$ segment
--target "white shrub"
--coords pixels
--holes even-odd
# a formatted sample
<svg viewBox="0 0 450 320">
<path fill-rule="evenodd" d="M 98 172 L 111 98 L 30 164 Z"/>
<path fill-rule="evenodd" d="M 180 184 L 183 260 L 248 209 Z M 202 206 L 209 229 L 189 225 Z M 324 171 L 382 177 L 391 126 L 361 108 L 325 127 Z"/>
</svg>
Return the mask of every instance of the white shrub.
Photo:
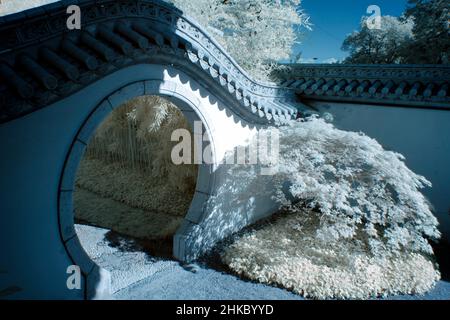
<svg viewBox="0 0 450 320">
<path fill-rule="evenodd" d="M 279 285 L 309 298 L 324 299 L 363 299 L 398 294 L 423 294 L 432 288 L 440 276 L 432 261 L 421 254 L 408 251 L 395 252 L 385 247 L 375 257 L 368 252 L 363 236 L 326 243 L 318 240 L 317 233 L 320 223 L 320 215 L 310 210 L 280 216 L 273 224 L 266 225 L 261 229 L 252 231 L 239 238 L 223 252 L 222 259 L 231 269 L 240 274 L 263 283 Z"/>
<path fill-rule="evenodd" d="M 280 149 L 278 174 L 272 177 L 276 194 L 275 198 L 287 214 L 277 218 L 274 223 L 246 233 L 223 251 L 222 260 L 234 271 L 261 282 L 281 285 L 305 296 L 319 298 L 350 298 L 361 299 L 381 295 L 423 293 L 430 289 L 440 276 L 432 261 L 432 249 L 427 239 L 439 239 L 438 223 L 420 189 L 432 185 L 425 178 L 416 174 L 407 168 L 400 154 L 384 150 L 378 142 L 360 133 L 338 130 L 320 118 L 312 117 L 308 119 L 292 122 L 280 128 Z M 260 181 L 269 177 L 249 177 L 246 185 L 252 185 L 252 181 Z"/>
<path fill-rule="evenodd" d="M 430 182 L 423 177 L 414 173 L 405 165 L 403 156 L 394 152 L 384 150 L 378 142 L 361 133 L 349 132 L 337 129 L 323 120 L 315 117 L 299 122 L 294 122 L 280 130 L 280 158 L 279 173 L 276 178 L 277 184 L 277 200 L 292 212 L 303 212 L 304 207 L 318 210 L 320 219 L 320 223 L 317 233 L 318 239 L 328 243 L 342 239 L 351 239 L 361 232 L 373 253 L 385 246 L 394 251 L 404 249 L 418 252 L 433 253 L 426 238 L 436 239 L 441 236 L 437 228 L 438 223 L 420 189 L 431 186 Z M 288 194 L 283 193 L 285 181 L 290 184 Z"/>
</svg>

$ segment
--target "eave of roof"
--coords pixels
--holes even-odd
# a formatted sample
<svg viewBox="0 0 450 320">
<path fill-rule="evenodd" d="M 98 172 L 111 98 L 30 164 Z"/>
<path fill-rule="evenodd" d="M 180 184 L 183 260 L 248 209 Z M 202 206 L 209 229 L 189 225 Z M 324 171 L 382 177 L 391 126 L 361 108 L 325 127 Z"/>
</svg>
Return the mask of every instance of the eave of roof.
<svg viewBox="0 0 450 320">
<path fill-rule="evenodd" d="M 406 107 L 414 107 L 450 110 L 449 88 L 450 76 L 450 65 L 342 65 L 338 64 L 330 65 L 292 64 L 283 66 L 273 75 L 280 81 L 281 85 L 296 92 L 299 98 L 304 101 L 310 100 L 331 101 L 363 104 L 394 105 Z"/>
</svg>

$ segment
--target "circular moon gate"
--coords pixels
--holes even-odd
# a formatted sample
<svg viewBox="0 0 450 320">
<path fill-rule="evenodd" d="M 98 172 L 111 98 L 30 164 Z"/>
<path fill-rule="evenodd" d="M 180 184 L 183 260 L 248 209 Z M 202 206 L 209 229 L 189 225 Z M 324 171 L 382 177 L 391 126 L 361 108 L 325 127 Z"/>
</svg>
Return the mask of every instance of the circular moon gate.
<svg viewBox="0 0 450 320">
<path fill-rule="evenodd" d="M 108 293 L 108 273 L 100 268 L 86 255 L 74 231 L 72 192 L 77 168 L 90 137 L 100 123 L 112 110 L 130 99 L 144 95 L 161 95 L 174 102 L 190 122 L 201 121 L 209 139 L 213 156 L 213 164 L 200 164 L 194 198 L 182 224 L 174 237 L 173 253 L 179 260 L 190 261 L 212 246 L 216 241 L 248 224 L 274 213 L 275 207 L 271 199 L 247 199 L 252 202 L 251 214 L 217 192 L 225 171 L 218 165 L 226 153 L 252 137 L 260 126 L 269 126 L 296 116 L 297 108 L 288 102 L 295 100 L 292 91 L 256 82 L 245 73 L 207 33 L 176 9 L 160 1 L 103 1 L 84 1 L 80 6 L 84 16 L 81 34 L 65 30 L 66 9 L 62 2 L 35 9 L 0 20 L 0 33 L 7 36 L 1 44 L 0 84 L 0 136 L 5 153 L 0 158 L 2 207 L 0 240 L 4 243 L 1 268 L 8 276 L 2 287 L 17 288 L 15 298 L 66 298 L 70 299 L 99 298 Z M 81 289 L 68 289 L 68 267 L 78 265 L 82 273 Z M 227 204 L 226 212 L 216 212 L 206 205 L 211 196 Z M 32 13 L 33 19 L 25 18 Z"/>
<path fill-rule="evenodd" d="M 169 71 L 164 67 L 153 65 L 147 65 L 138 67 L 147 71 L 152 75 L 153 80 L 138 81 L 123 87 L 107 97 L 98 105 L 94 106 L 88 117 L 84 121 L 72 143 L 65 164 L 59 188 L 59 220 L 61 236 L 68 252 L 75 264 L 80 266 L 81 270 L 87 277 L 87 284 L 89 289 L 90 277 L 95 276 L 94 284 L 98 287 L 98 282 L 109 281 L 99 278 L 107 276 L 107 272 L 95 265 L 82 249 L 74 229 L 73 202 L 72 195 L 77 167 L 82 158 L 90 137 L 94 134 L 95 130 L 109 113 L 123 103 L 136 97 L 144 95 L 157 95 L 164 96 L 176 104 L 193 128 L 195 121 L 201 121 L 209 139 L 213 161 L 215 157 L 215 140 L 221 140 L 214 137 L 217 133 L 212 131 L 213 126 L 209 124 L 214 116 L 211 112 L 217 107 L 210 104 L 210 97 L 203 98 L 191 88 L 193 81 L 182 83 L 176 70 Z M 209 195 L 214 193 L 214 164 L 203 163 L 199 167 L 196 190 L 193 198 L 191 207 L 186 216 L 183 225 L 174 237 L 173 255 L 180 260 L 189 260 L 194 258 L 202 251 L 197 248 L 196 252 L 188 250 L 184 239 L 189 236 L 189 225 L 194 224 L 200 224 L 206 213 L 199 208 L 205 208 Z M 130 73 L 130 70 L 122 70 L 122 72 Z M 168 73 L 177 74 L 174 78 Z M 163 77 L 156 79 L 158 75 Z"/>
<path fill-rule="evenodd" d="M 175 103 L 194 128 L 194 121 L 201 121 L 209 140 L 213 164 L 201 163 L 199 167 L 196 189 L 189 209 L 181 226 L 175 234 L 173 242 L 173 256 L 182 261 L 189 261 L 193 260 L 210 248 L 219 240 L 253 221 L 266 216 L 274 211 L 274 204 L 269 200 L 254 211 L 252 221 L 242 213 L 241 204 L 230 207 L 230 212 L 236 211 L 240 214 L 222 214 L 216 217 L 207 203 L 211 196 L 218 196 L 219 181 L 224 179 L 220 164 L 226 152 L 236 146 L 242 144 L 255 133 L 256 127 L 252 128 L 241 119 L 236 121 L 238 116 L 226 111 L 222 104 L 213 96 L 198 86 L 198 84 L 183 73 L 173 68 L 156 65 L 139 65 L 126 68 L 91 86 L 91 91 L 96 87 L 110 87 L 112 92 L 98 104 L 80 101 L 85 95 L 81 91 L 73 103 L 65 103 L 65 107 L 83 105 L 87 116 L 80 119 L 81 123 L 72 141 L 69 142 L 70 148 L 67 154 L 59 185 L 58 198 L 58 216 L 60 232 L 64 245 L 73 263 L 79 266 L 85 278 L 87 298 L 101 297 L 108 292 L 109 278 L 108 272 L 100 268 L 90 259 L 82 248 L 74 229 L 73 191 L 77 169 L 89 140 L 99 125 L 111 111 L 133 98 L 145 95 L 160 95 Z M 148 80 L 140 80 L 120 86 L 119 90 L 112 89 L 119 85 L 114 79 L 138 79 L 147 74 Z M 213 228 L 210 220 L 216 221 Z"/>
</svg>

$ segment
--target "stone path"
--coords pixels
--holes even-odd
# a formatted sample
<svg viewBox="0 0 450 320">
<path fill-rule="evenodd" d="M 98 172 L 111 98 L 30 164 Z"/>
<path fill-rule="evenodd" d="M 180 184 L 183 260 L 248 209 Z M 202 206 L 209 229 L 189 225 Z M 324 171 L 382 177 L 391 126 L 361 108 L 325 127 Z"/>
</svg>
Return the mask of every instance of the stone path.
<svg viewBox="0 0 450 320">
<path fill-rule="evenodd" d="M 176 261 L 156 259 L 143 252 L 130 240 L 120 239 L 120 246 L 115 243 L 113 248 L 105 236 L 109 230 L 76 224 L 76 229 L 82 244 L 89 255 L 100 265 L 111 272 L 112 280 L 113 298 L 117 299 L 148 300 L 152 299 L 163 300 L 168 299 L 179 300 L 245 300 L 249 299 L 254 300 L 303 300 L 301 297 L 286 290 L 265 285 L 242 280 L 232 275 L 223 273 L 204 266 L 199 266 L 192 271 L 187 270 Z M 418 300 L 427 299 L 450 300 L 450 282 L 440 281 L 434 289 L 425 296 L 395 296 L 388 299 L 401 300 Z"/>
</svg>

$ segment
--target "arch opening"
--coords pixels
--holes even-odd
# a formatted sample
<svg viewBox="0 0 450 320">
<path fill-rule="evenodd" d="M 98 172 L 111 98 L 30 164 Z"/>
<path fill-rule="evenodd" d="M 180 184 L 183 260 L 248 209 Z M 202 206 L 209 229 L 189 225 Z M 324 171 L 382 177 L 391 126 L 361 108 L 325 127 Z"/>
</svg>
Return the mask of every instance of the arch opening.
<svg viewBox="0 0 450 320">
<path fill-rule="evenodd" d="M 98 105 L 85 121 L 72 145 L 63 173 L 59 194 L 59 217 L 61 234 L 67 250 L 74 263 L 80 267 L 86 282 L 86 298 L 104 298 L 133 283 L 151 275 L 155 269 L 150 264 L 165 261 L 183 260 L 183 254 L 180 250 L 179 239 L 175 236 L 184 234 L 183 224 L 189 223 L 187 215 L 199 215 L 198 208 L 207 202 L 212 185 L 213 163 L 206 163 L 203 158 L 196 162 L 194 142 L 198 135 L 199 123 L 203 143 L 200 150 L 202 154 L 210 153 L 210 162 L 214 155 L 213 144 L 206 121 L 195 105 L 186 96 L 154 91 L 149 95 L 141 95 L 128 91 L 137 85 L 132 84 L 120 90 L 127 99 L 120 99 L 114 104 L 111 99 L 117 92 Z M 172 155 L 173 147 L 182 143 L 184 147 L 178 155 L 182 159 L 185 151 L 189 152 L 192 162 L 179 164 L 173 163 Z M 185 134 L 181 141 L 179 135 L 172 140 L 172 132 L 181 130 L 190 136 L 187 143 Z M 66 180 L 72 180 L 73 188 L 63 188 Z M 139 268 L 132 268 L 131 264 L 138 264 Z"/>
<path fill-rule="evenodd" d="M 76 230 L 81 242 L 90 241 L 87 233 L 95 231 L 85 226 L 99 227 L 110 230 L 105 236 L 111 245 L 119 245 L 118 238 L 136 244 L 154 257 L 171 258 L 173 237 L 180 226 L 190 206 L 195 193 L 198 171 L 198 166 L 195 162 L 176 165 L 172 159 L 172 149 L 179 141 L 172 141 L 172 133 L 177 130 L 193 135 L 193 128 L 181 111 L 174 104 L 159 96 L 141 96 L 130 100 L 113 110 L 99 126 L 89 141 L 77 171 L 73 196 L 75 223 L 84 226 L 77 226 Z M 192 154 L 192 140 L 186 144 L 191 147 Z M 90 250 L 98 249 L 89 244 Z M 92 258 L 96 252 L 88 252 Z"/>
<path fill-rule="evenodd" d="M 89 157 L 89 144 L 96 130 L 109 115 L 122 105 L 138 97 L 154 95 L 162 97 L 175 104 L 187 120 L 191 129 L 194 128 L 193 138 L 204 142 L 194 153 L 203 155 L 198 165 L 194 193 L 188 209 L 185 213 L 178 228 L 178 223 L 172 230 L 176 230 L 171 247 L 169 235 L 164 255 L 169 256 L 168 252 L 178 260 L 184 262 L 192 262 L 208 251 L 220 240 L 245 226 L 274 212 L 276 207 L 270 195 L 271 189 L 254 186 L 259 192 L 257 196 L 247 196 L 253 192 L 247 190 L 246 176 L 236 177 L 228 165 L 222 163 L 227 152 L 255 137 L 257 127 L 249 125 L 246 119 L 236 113 L 210 90 L 200 85 L 193 78 L 174 68 L 157 65 L 141 65 L 129 67 L 90 87 L 92 95 L 98 95 L 97 90 L 101 90 L 101 94 L 95 102 L 80 102 L 76 95 L 70 98 L 74 100 L 73 108 L 84 108 L 83 113 L 71 139 L 72 143 L 67 151 L 64 165 L 61 172 L 58 196 L 58 222 L 61 239 L 68 255 L 74 264 L 79 266 L 85 279 L 85 297 L 89 299 L 106 297 L 115 288 L 111 281 L 112 275 L 94 261 L 87 252 L 90 245 L 79 241 L 74 223 L 74 193 L 76 193 L 77 174 L 86 151 Z M 109 243 L 118 248 L 130 246 L 120 237 L 110 236 Z M 201 128 L 200 132 L 194 129 L 199 122 Z M 105 232 L 99 235 L 100 240 L 105 239 Z M 238 193 L 234 194 L 235 186 Z M 96 169 L 90 169 L 97 174 Z M 115 174 L 117 170 L 111 169 Z M 209 158 L 204 154 L 210 154 Z"/>
</svg>

